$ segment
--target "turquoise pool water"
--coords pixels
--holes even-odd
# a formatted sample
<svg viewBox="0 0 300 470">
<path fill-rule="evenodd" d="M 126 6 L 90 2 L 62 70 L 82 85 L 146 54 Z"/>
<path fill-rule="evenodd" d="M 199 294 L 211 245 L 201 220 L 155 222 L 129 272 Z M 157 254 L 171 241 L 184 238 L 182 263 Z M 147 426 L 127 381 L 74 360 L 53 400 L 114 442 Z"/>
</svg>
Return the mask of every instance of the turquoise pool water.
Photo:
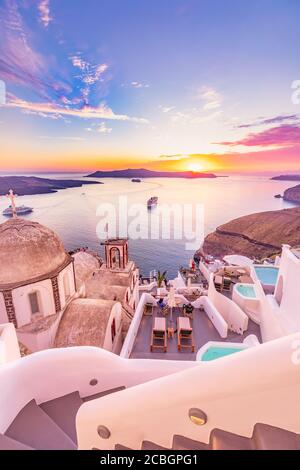
<svg viewBox="0 0 300 470">
<path fill-rule="evenodd" d="M 238 292 L 245 297 L 250 298 L 256 299 L 256 294 L 255 290 L 253 286 L 243 285 L 238 285 L 237 288 Z"/>
<path fill-rule="evenodd" d="M 241 348 L 235 348 L 215 347 L 210 347 L 204 354 L 201 359 L 203 361 L 210 361 L 223 357 L 239 352 L 245 350 Z"/>
<path fill-rule="evenodd" d="M 255 266 L 255 271 L 258 277 L 262 284 L 267 285 L 275 286 L 276 285 L 279 271 L 279 269 L 275 267 L 265 267 Z"/>
</svg>

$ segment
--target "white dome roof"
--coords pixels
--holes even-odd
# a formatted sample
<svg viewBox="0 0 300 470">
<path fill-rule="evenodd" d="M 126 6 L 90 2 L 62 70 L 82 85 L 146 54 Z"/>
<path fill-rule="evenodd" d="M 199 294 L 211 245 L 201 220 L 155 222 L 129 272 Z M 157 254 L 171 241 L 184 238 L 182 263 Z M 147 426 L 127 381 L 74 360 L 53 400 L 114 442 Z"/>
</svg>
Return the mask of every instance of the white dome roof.
<svg viewBox="0 0 300 470">
<path fill-rule="evenodd" d="M 69 256 L 66 252 L 62 243 L 58 236 L 50 229 L 38 223 L 17 218 L 8 221 L 0 225 L 0 286 L 10 284 L 16 284 L 32 280 L 41 277 L 46 277 L 54 272 L 64 265 Z"/>
</svg>

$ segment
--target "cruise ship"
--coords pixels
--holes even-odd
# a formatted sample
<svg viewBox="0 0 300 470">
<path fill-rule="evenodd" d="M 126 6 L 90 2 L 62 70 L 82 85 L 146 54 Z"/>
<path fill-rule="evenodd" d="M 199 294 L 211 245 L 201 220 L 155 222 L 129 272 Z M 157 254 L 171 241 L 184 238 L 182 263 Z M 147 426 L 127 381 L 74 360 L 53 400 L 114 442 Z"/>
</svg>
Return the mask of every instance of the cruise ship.
<svg viewBox="0 0 300 470">
<path fill-rule="evenodd" d="M 158 202 L 158 197 L 154 196 L 152 197 L 147 201 L 147 205 L 148 209 L 151 209 L 157 206 Z"/>
<path fill-rule="evenodd" d="M 33 212 L 33 208 L 23 205 L 15 208 L 15 211 L 16 215 L 21 216 L 28 214 Z M 13 207 L 10 205 L 9 207 L 5 209 L 2 213 L 3 215 L 9 217 L 13 217 L 14 213 Z"/>
</svg>

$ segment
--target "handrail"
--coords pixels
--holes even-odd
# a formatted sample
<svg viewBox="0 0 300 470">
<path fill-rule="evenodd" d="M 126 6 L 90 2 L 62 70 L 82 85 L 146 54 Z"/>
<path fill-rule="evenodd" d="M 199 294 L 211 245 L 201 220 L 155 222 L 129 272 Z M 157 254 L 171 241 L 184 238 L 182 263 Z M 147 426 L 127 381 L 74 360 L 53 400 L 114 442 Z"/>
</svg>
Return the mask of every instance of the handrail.
<svg viewBox="0 0 300 470">
<path fill-rule="evenodd" d="M 144 312 L 144 308 L 147 303 L 151 303 L 156 306 L 156 302 L 153 296 L 147 293 L 143 293 L 141 297 L 132 320 L 120 353 L 120 357 L 129 358 L 131 354 L 134 344 L 140 325 Z"/>
</svg>

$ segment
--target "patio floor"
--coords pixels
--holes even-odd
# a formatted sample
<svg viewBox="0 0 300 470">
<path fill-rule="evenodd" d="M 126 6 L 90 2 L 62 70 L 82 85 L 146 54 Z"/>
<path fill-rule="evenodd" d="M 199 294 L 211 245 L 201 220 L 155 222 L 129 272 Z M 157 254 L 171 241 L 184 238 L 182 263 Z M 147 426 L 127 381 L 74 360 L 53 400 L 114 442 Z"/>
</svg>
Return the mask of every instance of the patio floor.
<svg viewBox="0 0 300 470">
<path fill-rule="evenodd" d="M 130 358 L 145 358 L 154 359 L 177 360 L 196 360 L 196 355 L 198 350 L 209 341 L 230 342 L 234 342 L 241 343 L 249 334 L 255 334 L 261 343 L 261 338 L 260 327 L 249 319 L 249 324 L 248 329 L 243 336 L 229 331 L 227 339 L 222 339 L 205 312 L 195 309 L 192 322 L 195 346 L 195 354 L 186 348 L 178 352 L 177 343 L 177 333 L 175 333 L 174 338 L 168 338 L 168 349 L 166 353 L 160 350 L 150 351 L 151 335 L 154 316 L 161 317 L 161 315 L 156 307 L 153 312 L 153 316 L 143 316 Z M 176 308 L 173 311 L 173 321 L 175 326 L 177 323 L 177 317 L 182 315 L 182 309 Z M 166 318 L 168 327 L 170 316 L 169 313 Z"/>
</svg>

